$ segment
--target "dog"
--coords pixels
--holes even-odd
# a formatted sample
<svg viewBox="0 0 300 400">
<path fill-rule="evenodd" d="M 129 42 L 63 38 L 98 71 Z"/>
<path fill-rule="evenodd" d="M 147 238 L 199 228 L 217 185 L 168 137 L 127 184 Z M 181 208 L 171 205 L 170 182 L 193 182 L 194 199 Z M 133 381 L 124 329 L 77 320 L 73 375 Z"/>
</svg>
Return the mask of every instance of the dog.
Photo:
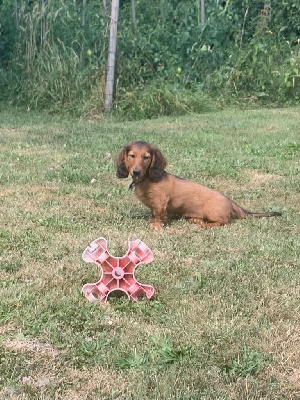
<svg viewBox="0 0 300 400">
<path fill-rule="evenodd" d="M 117 156 L 117 178 L 125 178 L 131 176 L 133 181 L 129 188 L 134 188 L 135 194 L 140 201 L 151 210 L 152 214 L 151 223 L 151 228 L 158 229 L 166 224 L 168 215 L 172 215 L 189 219 L 199 224 L 200 227 L 211 228 L 229 224 L 235 219 L 244 219 L 248 217 L 263 217 L 280 216 L 281 212 L 274 212 L 258 213 L 248 211 L 242 208 L 226 196 L 214 190 L 194 182 L 173 175 L 165 171 L 167 160 L 157 146 L 143 141 L 137 141 L 126 144 Z"/>
</svg>

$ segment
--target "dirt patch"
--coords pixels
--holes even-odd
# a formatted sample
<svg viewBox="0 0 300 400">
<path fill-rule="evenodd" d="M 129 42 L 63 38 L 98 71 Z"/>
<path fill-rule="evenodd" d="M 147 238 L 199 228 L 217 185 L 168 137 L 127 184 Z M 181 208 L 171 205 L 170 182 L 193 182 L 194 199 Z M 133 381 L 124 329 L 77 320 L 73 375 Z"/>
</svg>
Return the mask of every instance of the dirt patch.
<svg viewBox="0 0 300 400">
<path fill-rule="evenodd" d="M 205 182 L 204 185 L 221 193 L 228 197 L 232 200 L 237 202 L 240 206 L 239 201 L 242 196 L 244 201 L 244 193 L 250 191 L 259 190 L 261 185 L 262 184 L 255 184 L 252 182 L 234 180 L 233 178 L 227 179 L 223 177 L 216 177 L 209 182 Z"/>
<path fill-rule="evenodd" d="M 68 381 L 73 382 L 73 387 L 68 389 L 64 394 L 63 399 L 75 399 L 94 398 L 95 391 L 101 391 L 101 395 L 110 396 L 112 392 L 112 388 L 115 388 L 115 371 L 110 371 L 102 367 L 95 367 L 90 369 L 87 371 L 77 371 L 72 369 L 68 370 L 66 374 Z M 121 373 L 118 376 L 118 393 L 115 393 L 115 395 L 126 392 L 126 388 L 128 384 L 126 377 L 123 377 Z"/>
<path fill-rule="evenodd" d="M 246 170 L 245 173 L 245 175 L 249 178 L 251 186 L 252 185 L 259 186 L 263 183 L 267 182 L 281 178 L 281 176 L 280 175 L 264 173 L 256 170 Z"/>
<path fill-rule="evenodd" d="M 0 326 L 0 336 L 8 335 L 12 335 L 16 333 L 17 329 L 10 323 L 8 323 L 4 326 Z"/>
<path fill-rule="evenodd" d="M 12 135 L 17 136 L 23 136 L 28 135 L 28 132 L 26 131 L 21 131 L 15 128 L 9 128 L 5 127 L 7 128 L 1 128 L 0 134 L 1 132 L 2 134 L 12 136 Z"/>
<path fill-rule="evenodd" d="M 216 190 L 232 198 L 234 192 L 243 193 L 241 192 L 252 190 L 259 189 L 265 185 L 283 178 L 280 175 L 270 174 L 255 170 L 245 170 L 244 173 L 245 179 L 243 182 L 230 179 L 225 179 L 221 177 L 216 177 L 213 181 L 212 179 L 212 184 L 206 184 L 206 186 L 212 187 Z"/>
<path fill-rule="evenodd" d="M 276 110 L 276 114 L 278 114 L 278 113 L 290 116 L 292 115 L 300 118 L 300 111 L 297 109 L 291 110 L 293 109 L 283 109 L 279 110 Z"/>
<path fill-rule="evenodd" d="M 17 187 L 13 189 L 11 189 L 1 190 L 0 197 L 4 197 L 8 195 L 17 194 L 19 195 L 25 193 L 25 194 L 32 193 L 40 193 L 44 196 L 44 192 L 53 192 L 57 191 L 57 189 L 52 183 L 51 186 L 41 185 L 35 186 L 25 185 L 21 187 Z"/>
<path fill-rule="evenodd" d="M 271 365 L 269 368 L 270 370 L 270 374 L 276 376 L 286 383 L 290 389 L 296 390 L 300 390 L 300 376 L 299 359 L 300 355 L 299 338 L 299 326 L 280 326 L 280 323 L 278 328 L 271 331 L 267 331 L 264 336 L 264 341 L 266 349 L 269 353 L 271 353 L 276 361 L 276 366 Z"/>
<path fill-rule="evenodd" d="M 20 339 L 10 339 L 12 340 L 7 340 L 2 343 L 4 347 L 10 350 L 21 352 L 37 353 L 41 355 L 54 358 L 58 356 L 59 355 L 59 351 L 49 344 L 47 343 L 39 342 L 38 340 L 34 339 L 30 340 Z"/>
</svg>

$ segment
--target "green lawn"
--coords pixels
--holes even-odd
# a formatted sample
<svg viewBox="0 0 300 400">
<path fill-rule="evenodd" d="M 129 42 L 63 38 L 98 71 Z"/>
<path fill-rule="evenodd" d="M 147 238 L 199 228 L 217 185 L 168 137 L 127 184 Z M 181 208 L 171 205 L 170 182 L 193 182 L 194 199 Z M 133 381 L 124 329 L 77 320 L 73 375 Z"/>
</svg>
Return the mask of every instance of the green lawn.
<svg viewBox="0 0 300 400">
<path fill-rule="evenodd" d="M 299 283 L 300 183 L 300 109 L 255 110 L 251 111 L 226 110 L 199 115 L 134 122 L 116 122 L 110 119 L 81 121 L 3 108 L 0 117 L 0 399 L 186 399 L 243 400 L 250 399 L 295 400 L 300 398 L 300 287 Z M 131 179 L 117 180 L 115 172 L 114 156 L 127 142 L 137 139 L 156 143 L 168 158 L 168 171 L 224 192 L 241 206 L 252 211 L 283 211 L 282 217 L 240 220 L 229 226 L 204 230 L 184 220 L 173 220 L 161 231 L 152 231 L 149 226 L 150 213 L 127 188 Z M 137 280 L 155 286 L 155 295 L 150 301 L 130 302 L 124 297 L 111 297 L 106 304 L 88 303 L 81 292 L 82 285 L 100 280 L 99 267 L 82 261 L 81 256 L 88 243 L 101 236 L 107 238 L 109 251 L 116 256 L 125 255 L 129 241 L 140 238 L 152 249 L 155 259 L 137 270 Z"/>
</svg>

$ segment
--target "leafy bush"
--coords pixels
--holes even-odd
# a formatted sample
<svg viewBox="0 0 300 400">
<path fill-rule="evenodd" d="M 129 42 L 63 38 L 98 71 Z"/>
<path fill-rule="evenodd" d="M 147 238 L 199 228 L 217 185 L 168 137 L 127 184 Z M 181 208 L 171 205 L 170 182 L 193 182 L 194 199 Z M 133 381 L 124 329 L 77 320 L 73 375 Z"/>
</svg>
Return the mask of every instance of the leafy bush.
<svg viewBox="0 0 300 400">
<path fill-rule="evenodd" d="M 203 91 L 195 89 L 186 90 L 179 85 L 171 84 L 161 80 L 150 83 L 141 88 L 134 89 L 131 91 L 120 92 L 117 98 L 115 107 L 117 115 L 127 119 L 148 119 L 157 117 L 160 115 L 181 115 L 189 113 L 198 113 L 213 110 L 213 103 Z"/>
<path fill-rule="evenodd" d="M 300 67 L 300 45 L 292 49 L 288 42 L 278 43 L 277 39 L 273 37 L 273 33 L 269 30 L 264 37 L 259 38 L 255 37 L 229 62 L 223 67 L 213 73 L 210 77 L 210 88 L 217 90 L 218 87 L 224 87 L 226 96 L 230 95 L 258 99 L 275 104 L 282 103 L 290 100 L 299 101 Z"/>
</svg>

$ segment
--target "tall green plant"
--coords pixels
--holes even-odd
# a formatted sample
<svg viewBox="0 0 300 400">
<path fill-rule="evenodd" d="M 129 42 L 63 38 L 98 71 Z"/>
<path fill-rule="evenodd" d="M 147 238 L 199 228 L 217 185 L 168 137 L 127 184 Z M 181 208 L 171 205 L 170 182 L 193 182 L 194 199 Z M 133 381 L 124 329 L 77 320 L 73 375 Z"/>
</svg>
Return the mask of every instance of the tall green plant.
<svg viewBox="0 0 300 400">
<path fill-rule="evenodd" d="M 102 109 L 103 97 L 103 71 L 94 54 L 93 50 L 89 50 L 83 55 L 81 51 L 82 41 L 73 39 L 72 45 L 68 46 L 56 35 L 57 26 L 56 22 L 58 18 L 62 19 L 61 13 L 67 11 L 62 8 L 57 9 L 53 8 L 53 4 L 43 12 L 37 3 L 29 13 L 24 6 L 20 11 L 21 24 L 19 29 L 22 33 L 22 39 L 18 42 L 14 65 L 10 73 L 11 83 L 12 100 L 20 104 L 25 104 L 29 107 L 36 108 L 51 108 L 57 110 L 64 109 L 77 112 L 80 110 L 85 112 Z M 70 18 L 66 15 L 65 23 Z"/>
<path fill-rule="evenodd" d="M 253 99 L 258 98 L 267 101 L 275 103 L 287 101 L 290 99 L 299 100 L 299 95 L 297 89 L 300 86 L 298 81 L 300 60 L 299 55 L 300 43 L 295 46 L 291 46 L 290 42 L 283 39 L 279 31 L 273 31 L 270 29 L 272 12 L 270 0 L 265 0 L 264 5 L 260 12 L 255 26 L 255 30 L 252 38 L 245 42 L 245 38 L 241 36 L 240 45 L 237 51 L 221 71 L 221 79 L 217 80 L 220 85 L 225 87 L 228 92 L 237 96 L 245 96 Z"/>
</svg>

